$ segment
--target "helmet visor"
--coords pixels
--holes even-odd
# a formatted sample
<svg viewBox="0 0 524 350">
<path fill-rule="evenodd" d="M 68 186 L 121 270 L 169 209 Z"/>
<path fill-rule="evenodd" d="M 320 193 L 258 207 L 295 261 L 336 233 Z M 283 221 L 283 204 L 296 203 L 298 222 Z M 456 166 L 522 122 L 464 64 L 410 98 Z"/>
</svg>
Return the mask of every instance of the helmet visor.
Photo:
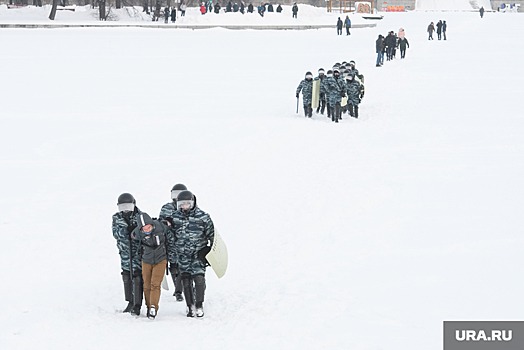
<svg viewBox="0 0 524 350">
<path fill-rule="evenodd" d="M 177 197 L 180 192 L 182 192 L 182 190 L 172 190 L 171 193 L 171 199 L 176 200 Z"/>
<path fill-rule="evenodd" d="M 177 202 L 177 209 L 180 210 L 189 210 L 193 207 L 194 203 L 194 201 L 192 200 L 180 200 L 178 201 Z"/>
<path fill-rule="evenodd" d="M 120 203 L 122 204 L 118 204 L 118 209 L 120 212 L 133 211 L 134 211 L 135 205 L 132 203 Z"/>
</svg>

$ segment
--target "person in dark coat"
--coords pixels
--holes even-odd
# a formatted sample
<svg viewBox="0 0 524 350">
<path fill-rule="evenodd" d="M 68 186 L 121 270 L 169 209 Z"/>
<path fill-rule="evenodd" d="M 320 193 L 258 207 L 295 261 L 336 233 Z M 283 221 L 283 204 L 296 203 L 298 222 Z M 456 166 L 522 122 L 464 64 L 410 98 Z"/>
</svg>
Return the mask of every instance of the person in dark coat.
<svg viewBox="0 0 524 350">
<path fill-rule="evenodd" d="M 401 55 L 401 59 L 403 59 L 405 58 L 406 48 L 409 48 L 409 44 L 408 40 L 404 37 L 398 39 L 398 43 L 397 46 L 399 47 Z"/>
<path fill-rule="evenodd" d="M 226 12 L 232 12 L 232 5 L 231 1 L 229 1 L 226 6 Z"/>
<path fill-rule="evenodd" d="M 215 4 L 214 11 L 215 14 L 219 14 L 221 8 L 219 4 L 217 4 L 219 3 Z"/>
<path fill-rule="evenodd" d="M 342 35 L 342 31 L 343 23 L 340 17 L 338 17 L 337 24 L 337 35 Z"/>
<path fill-rule="evenodd" d="M 483 7 L 483 5 L 479 10 L 480 16 L 482 19 L 485 11 Z"/>
<path fill-rule="evenodd" d="M 346 28 L 346 35 L 350 35 L 351 21 L 349 18 L 349 16 L 346 16 L 344 23 Z"/>
<path fill-rule="evenodd" d="M 280 4 L 279 4 L 276 9 L 277 14 L 278 13 L 281 13 L 282 12 L 282 8 Z"/>
<path fill-rule="evenodd" d="M 238 3 L 235 2 L 233 5 L 233 12 L 237 12 L 239 11 L 239 7 Z"/>
<path fill-rule="evenodd" d="M 169 7 L 165 7 L 164 11 L 164 15 L 165 23 L 167 24 L 169 22 L 170 14 Z"/>
<path fill-rule="evenodd" d="M 443 40 L 446 40 L 446 35 L 447 25 L 445 20 L 444 19 L 442 26 Z"/>
<path fill-rule="evenodd" d="M 435 31 L 435 27 L 433 22 L 431 22 L 428 26 L 427 31 L 429 35 L 428 38 L 428 40 L 433 40 L 433 32 Z"/>
<path fill-rule="evenodd" d="M 137 215 L 137 226 L 132 234 L 135 239 L 140 242 L 142 257 L 142 275 L 144 282 L 144 294 L 147 307 L 147 317 L 153 320 L 156 316 L 159 308 L 159 303 L 161 291 L 161 284 L 166 271 L 167 263 L 175 264 L 175 239 L 172 231 L 159 221 L 151 218 L 148 214 L 142 212 Z"/>
<path fill-rule="evenodd" d="M 272 4 L 270 3 L 269 3 L 267 8 L 267 12 L 274 12 L 274 9 Z"/>
<path fill-rule="evenodd" d="M 249 13 L 253 13 L 254 9 L 253 5 L 251 4 L 253 3 L 250 3 L 247 8 L 247 12 Z"/>
<path fill-rule="evenodd" d="M 292 18 L 297 18 L 298 11 L 298 7 L 296 3 L 295 2 L 292 8 Z"/>
<path fill-rule="evenodd" d="M 436 25 L 437 30 L 436 28 L 437 38 L 439 40 L 441 40 L 442 34 L 441 36 L 442 32 L 442 26 L 443 24 L 441 20 L 439 20 Z"/>
<path fill-rule="evenodd" d="M 243 15 L 245 12 L 245 5 L 243 1 L 242 1 L 239 6 L 240 6 L 239 10 Z"/>
<path fill-rule="evenodd" d="M 396 42 L 395 36 L 393 31 L 391 31 L 385 39 L 384 43 L 386 48 L 386 51 L 387 61 L 389 61 L 393 59 L 393 51 L 396 46 L 397 43 Z"/>
<path fill-rule="evenodd" d="M 176 9 L 174 6 L 171 11 L 171 22 L 174 23 L 176 22 Z"/>
<path fill-rule="evenodd" d="M 376 41 L 376 52 L 377 54 L 376 67 L 381 67 L 383 63 L 384 49 L 384 38 L 380 33 Z"/>
</svg>

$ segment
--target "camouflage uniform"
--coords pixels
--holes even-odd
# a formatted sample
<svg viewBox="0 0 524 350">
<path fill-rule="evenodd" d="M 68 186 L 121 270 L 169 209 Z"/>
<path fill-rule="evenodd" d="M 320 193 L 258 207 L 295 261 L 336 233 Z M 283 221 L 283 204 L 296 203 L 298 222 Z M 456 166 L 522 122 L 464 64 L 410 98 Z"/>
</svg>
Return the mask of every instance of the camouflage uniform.
<svg viewBox="0 0 524 350">
<path fill-rule="evenodd" d="M 214 225 L 209 215 L 197 207 L 195 207 L 186 214 L 180 211 L 176 211 L 173 215 L 173 221 L 175 236 L 175 242 L 176 260 L 181 273 L 188 273 L 191 275 L 204 274 L 206 265 L 197 255 L 198 251 L 212 243 L 214 239 Z"/>
<path fill-rule="evenodd" d="M 176 204 L 175 200 L 170 202 L 162 206 L 161 211 L 160 209 L 159 219 L 164 220 L 167 218 L 172 218 L 174 213 L 177 211 Z"/>
<path fill-rule="evenodd" d="M 327 95 L 328 109 L 332 109 L 331 110 L 332 121 L 338 122 L 339 119 L 341 119 L 341 109 L 340 105 L 342 97 L 342 95 L 346 93 L 346 84 L 344 79 L 341 75 L 337 78 L 336 76 L 326 78 Z"/>
<path fill-rule="evenodd" d="M 206 287 L 205 278 L 205 274 L 206 262 L 199 257 L 199 253 L 206 247 L 211 245 L 214 239 L 214 225 L 209 215 L 197 207 L 195 199 L 194 208 L 186 212 L 178 211 L 173 214 L 173 227 L 175 234 L 175 248 L 177 264 L 181 275 L 185 298 L 188 309 L 188 317 L 193 314 L 192 309 L 196 306 L 197 310 L 202 307 Z"/>
<path fill-rule="evenodd" d="M 143 294 L 143 286 L 140 247 L 140 243 L 132 239 L 130 231 L 137 226 L 136 216 L 140 211 L 135 207 L 135 211 L 126 215 L 120 211 L 112 216 L 112 233 L 117 242 L 117 246 L 120 255 L 122 272 L 121 273 L 124 286 L 125 299 L 128 303 L 128 306 L 124 312 L 130 311 L 136 315 L 140 314 L 140 309 L 142 304 Z"/>
<path fill-rule="evenodd" d="M 121 269 L 124 271 L 131 271 L 130 267 L 131 257 L 132 255 L 132 265 L 133 271 L 137 271 L 141 270 L 141 260 L 139 250 L 139 243 L 131 239 L 128 227 L 136 227 L 137 224 L 136 219 L 136 212 L 132 214 L 129 220 L 125 218 L 122 212 L 118 212 L 112 216 L 112 230 L 114 238 L 116 239 L 121 261 Z"/>
<path fill-rule="evenodd" d="M 353 79 L 347 83 L 347 90 L 348 102 L 349 112 L 352 117 L 358 118 L 358 113 L 359 107 L 358 107 L 364 94 L 364 86 L 355 79 Z"/>
<path fill-rule="evenodd" d="M 327 90 L 325 81 L 326 81 L 327 76 L 323 74 L 316 77 L 314 80 L 320 80 L 320 92 L 319 105 L 317 108 L 316 112 L 319 113 L 319 112 L 323 115 L 325 110 L 326 104 L 326 94 Z"/>
<path fill-rule="evenodd" d="M 182 294 L 183 290 L 182 283 L 179 272 L 176 266 L 176 261 L 174 264 L 170 264 L 170 271 L 175 287 L 174 296 L 177 297 L 177 301 L 182 301 Z M 163 205 L 160 211 L 159 218 L 161 220 L 165 220 L 168 218 L 172 219 L 174 214 L 177 210 L 176 206 L 176 202 L 174 200 L 170 202 Z"/>
<path fill-rule="evenodd" d="M 313 79 L 309 80 L 305 79 L 303 80 L 302 80 L 297 88 L 296 92 L 297 98 L 301 90 L 302 92 L 303 98 L 302 96 L 303 101 L 303 105 L 306 117 L 311 117 L 312 115 L 312 106 L 311 108 L 312 101 L 312 97 Z"/>
</svg>

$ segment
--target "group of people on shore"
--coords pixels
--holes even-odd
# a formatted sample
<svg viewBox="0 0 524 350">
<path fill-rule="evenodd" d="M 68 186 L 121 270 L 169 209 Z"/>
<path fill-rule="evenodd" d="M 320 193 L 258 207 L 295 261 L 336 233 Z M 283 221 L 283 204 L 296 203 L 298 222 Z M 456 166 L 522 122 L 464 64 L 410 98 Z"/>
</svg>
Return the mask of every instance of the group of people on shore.
<svg viewBox="0 0 524 350">
<path fill-rule="evenodd" d="M 228 1 L 224 8 L 222 7 L 218 1 L 214 4 L 212 0 L 201 3 L 199 10 L 202 15 L 209 13 L 219 14 L 221 12 L 227 13 L 231 12 L 236 13 L 238 12 L 242 14 L 249 13 L 254 13 L 255 9 L 258 14 L 263 17 L 266 12 L 271 12 L 282 13 L 283 7 L 278 3 L 276 7 L 271 3 L 262 3 L 255 8 L 251 2 L 246 6 L 244 2 L 240 1 L 240 3 Z M 162 16 L 165 23 L 175 23 L 177 19 L 177 8 L 167 6 L 162 10 L 160 2 L 157 2 L 152 13 L 152 21 L 158 21 Z M 184 16 L 187 9 L 187 5 L 183 1 L 179 4 L 178 9 L 182 18 Z M 293 18 L 298 18 L 298 6 L 295 2 L 291 9 Z M 144 4 L 144 12 L 150 13 L 149 8 Z"/>
<path fill-rule="evenodd" d="M 162 206 L 158 218 L 154 218 L 137 208 L 135 198 L 129 193 L 122 193 L 117 200 L 118 211 L 112 216 L 112 232 L 116 242 L 120 257 L 125 300 L 129 303 L 123 311 L 139 317 L 144 297 L 147 309 L 146 317 L 154 320 L 158 313 L 162 282 L 165 274 L 170 272 L 175 286 L 174 296 L 179 303 L 185 299 L 187 317 L 204 317 L 203 305 L 206 286 L 205 271 L 208 263 L 205 257 L 209 253 L 215 234 L 213 221 L 210 216 L 197 206 L 196 197 L 182 184 L 176 184 L 171 191 L 171 201 Z"/>
<path fill-rule="evenodd" d="M 358 118 L 359 114 L 359 105 L 364 95 L 364 77 L 358 70 L 355 65 L 355 61 L 351 60 L 349 62 L 335 63 L 332 68 L 326 72 L 322 67 L 318 71 L 318 76 L 314 78 L 311 72 L 307 72 L 304 80 L 301 81 L 296 90 L 297 104 L 297 114 L 298 112 L 298 99 L 301 91 L 305 116 L 311 118 L 313 113 L 313 108 L 316 108 L 316 113 L 323 115 L 326 109 L 328 118 L 337 124 L 342 118 L 342 114 L 349 112 L 350 117 Z M 318 90 L 314 92 L 319 96 L 313 96 L 313 83 L 318 84 Z M 318 106 L 312 106 L 313 98 L 318 99 Z"/>
<path fill-rule="evenodd" d="M 406 51 L 409 47 L 409 43 L 405 35 L 405 30 L 401 27 L 398 32 L 399 33 L 394 33 L 394 31 L 390 31 L 386 37 L 379 33 L 376 43 L 376 50 L 377 56 L 376 63 L 376 67 L 381 67 L 384 62 L 384 53 L 388 62 L 392 60 L 396 57 L 396 49 L 399 48 L 401 55 L 401 59 L 405 58 Z"/>
<path fill-rule="evenodd" d="M 254 13 L 255 9 L 254 5 L 251 3 L 246 7 L 245 3 L 241 0 L 240 3 L 228 1 L 224 8 L 217 1 L 214 5 L 212 0 L 201 3 L 200 8 L 200 13 L 203 15 L 213 12 L 218 15 L 222 9 L 224 13 L 235 12 L 233 13 L 240 12 L 241 14 L 250 13 Z M 266 12 L 271 12 L 282 13 L 283 9 L 281 5 L 277 4 L 276 9 L 272 3 L 260 3 L 260 5 L 256 7 L 256 10 L 259 15 L 263 17 Z M 297 19 L 298 7 L 295 2 L 292 8 L 293 17 Z"/>
</svg>

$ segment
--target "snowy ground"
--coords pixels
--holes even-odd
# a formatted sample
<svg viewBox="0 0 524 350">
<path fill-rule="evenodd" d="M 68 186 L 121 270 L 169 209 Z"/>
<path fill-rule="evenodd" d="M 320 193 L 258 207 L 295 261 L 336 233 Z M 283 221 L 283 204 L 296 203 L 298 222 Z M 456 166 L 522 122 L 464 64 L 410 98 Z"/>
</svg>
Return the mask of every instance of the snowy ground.
<svg viewBox="0 0 524 350">
<path fill-rule="evenodd" d="M 377 28 L 355 29 L 350 37 L 336 35 L 335 29 L 304 31 L 266 31 L 114 29 L 1 29 L 0 42 L 1 150 L 0 217 L 4 251 L 0 256 L 3 309 L 0 315 L 0 349 L 142 349 L 146 347 L 193 349 L 337 349 L 368 350 L 441 349 L 443 320 L 521 320 L 524 285 L 519 275 L 523 260 L 520 210 L 524 205 L 524 122 L 521 111 L 523 71 L 518 58 L 524 51 L 517 45 L 524 27 L 521 14 L 487 13 L 482 21 L 474 12 L 387 13 Z M 109 227 L 119 193 L 133 192 L 141 209 L 155 215 L 168 200 L 171 186 L 183 182 L 197 195 L 201 208 L 210 213 L 230 249 L 230 270 L 220 281 L 209 270 L 205 320 L 186 319 L 183 305 L 164 292 L 156 321 L 121 314 L 124 303 L 117 250 Z M 367 81 L 359 120 L 345 118 L 338 126 L 320 115 L 307 119 L 296 113 L 295 89 L 306 72 L 354 58 Z M 376 69 L 374 45 L 377 34 L 404 27 L 410 44 L 405 61 L 398 59 Z M 441 19 L 448 22 L 448 41 L 426 40 L 427 23 Z"/>
</svg>

